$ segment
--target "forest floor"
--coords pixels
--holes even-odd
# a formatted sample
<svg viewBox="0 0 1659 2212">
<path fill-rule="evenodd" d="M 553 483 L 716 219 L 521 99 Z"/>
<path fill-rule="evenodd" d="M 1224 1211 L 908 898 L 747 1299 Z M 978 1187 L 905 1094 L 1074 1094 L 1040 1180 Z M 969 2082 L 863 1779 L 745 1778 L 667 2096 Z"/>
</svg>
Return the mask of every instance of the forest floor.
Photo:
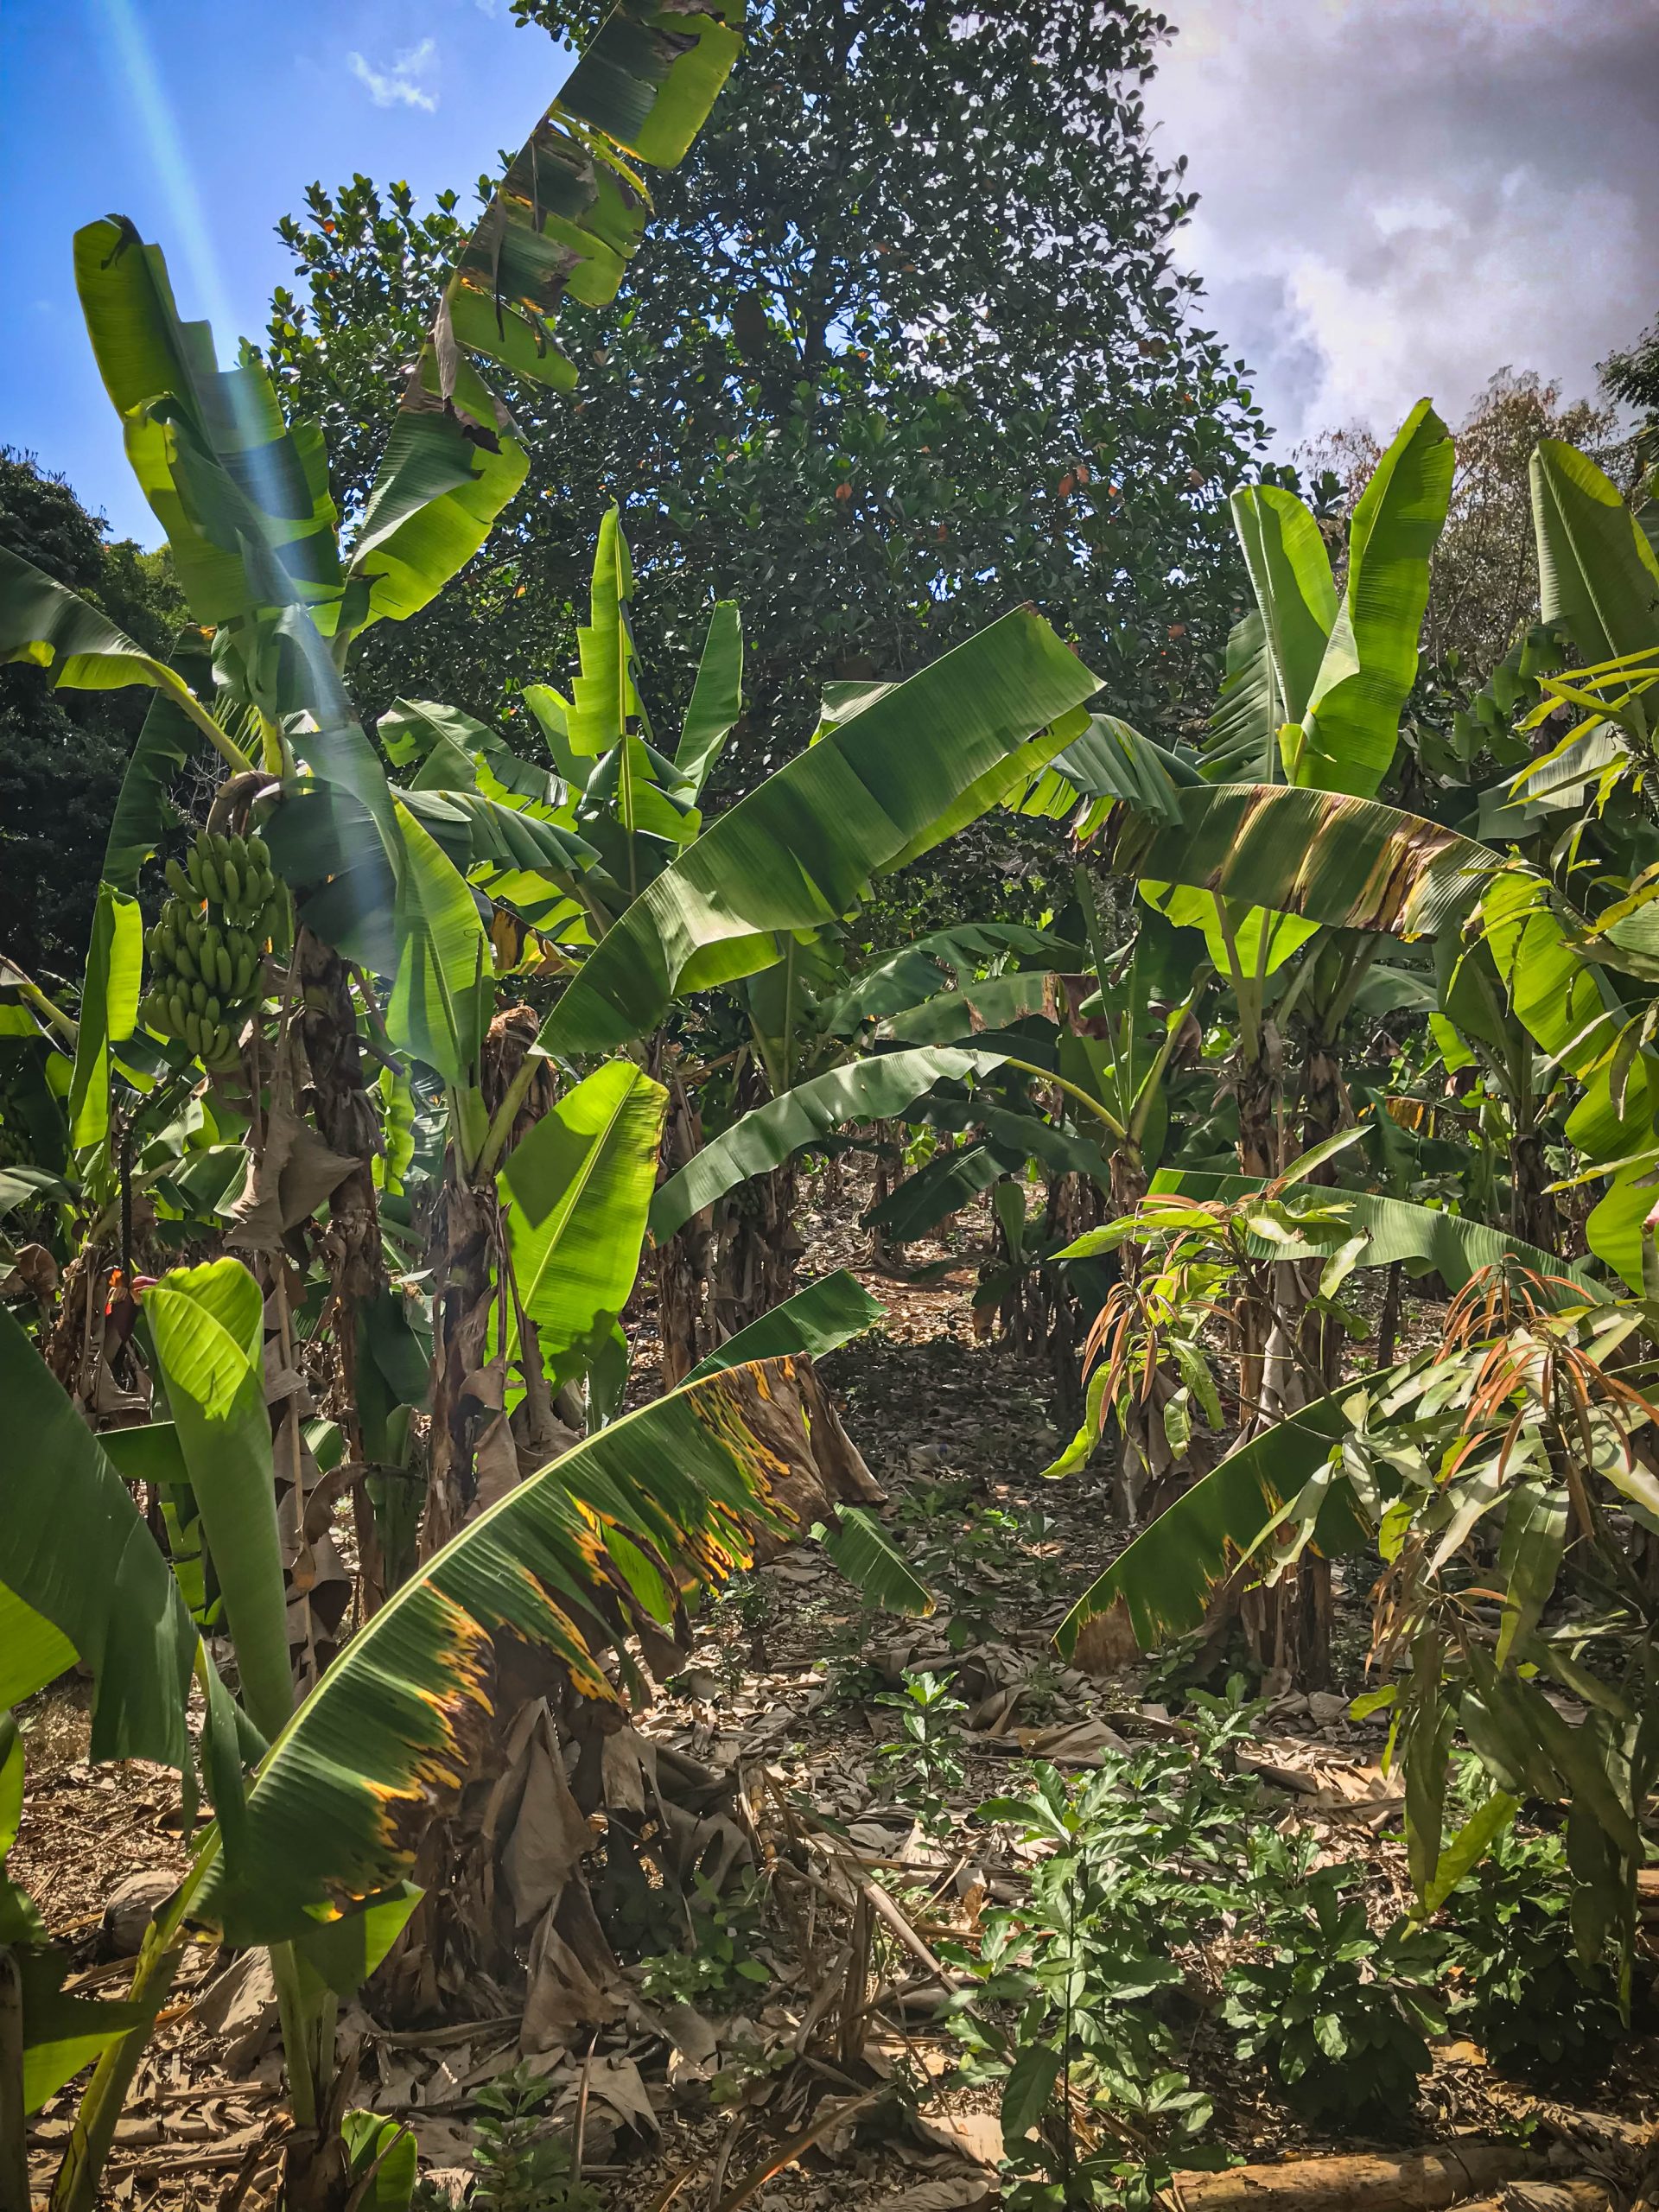
<svg viewBox="0 0 1659 2212">
<path fill-rule="evenodd" d="M 889 1310 L 885 1327 L 823 1363 L 849 1429 L 887 1495 L 887 1524 L 940 1599 L 930 1619 L 871 1618 L 815 1545 L 803 1541 L 743 1579 L 711 1608 L 686 1669 L 639 1722 L 645 1737 L 737 1777 L 734 1807 L 751 1866 L 735 1887 L 696 1906 L 695 1948 L 641 1966 L 622 2017 L 531 2056 L 556 2112 L 580 2142 L 582 2175 L 607 2210 L 935 2212 L 997 2202 L 997 2090 L 951 2084 L 963 2046 L 939 2021 L 941 1942 L 976 1943 L 984 1910 L 1022 1898 L 1039 1849 L 974 1814 L 1040 1758 L 1076 1779 L 1123 1753 L 1179 1740 L 1179 1694 L 1154 1669 L 1093 1680 L 1060 1663 L 1050 1641 L 1059 1618 L 1120 1547 L 1098 1476 L 1040 1480 L 1058 1446 L 1046 1373 L 971 1329 L 973 1217 L 964 1217 L 950 1248 L 912 1247 L 914 1281 L 868 1267 L 868 1242 L 849 1220 L 817 1224 L 803 1278 L 849 1264 Z M 105 2202 L 248 2209 L 272 2203 L 285 2114 L 272 1997 L 257 1954 L 233 1961 L 204 1948 L 185 1972 L 121 2120 Z M 1182 2063 L 1216 2107 L 1203 2140 L 1251 2162 L 1494 2139 L 1554 2153 L 1557 2166 L 1630 2184 L 1655 2109 L 1651 2040 L 1632 2037 L 1597 2093 L 1567 2108 L 1502 2078 L 1468 2040 L 1442 2037 L 1416 2103 L 1387 2139 L 1320 2135 L 1302 2126 L 1216 2030 L 1216 1961 L 1186 1959 Z M 85 1694 L 70 1682 L 25 1710 L 28 1807 L 11 1866 L 71 1954 L 73 1986 L 117 1995 L 147 1909 L 186 1866 L 175 1777 L 160 1769 L 87 1765 Z M 1281 1696 L 1261 1710 L 1230 1760 L 1259 1775 L 1266 1814 L 1281 1830 L 1312 1830 L 1324 1855 L 1356 1862 L 1374 1922 L 1389 1921 L 1408 1900 L 1395 1788 L 1379 1770 L 1383 1720 L 1351 1721 L 1348 1701 L 1364 1685 L 1365 1581 L 1344 1591 L 1338 1574 L 1338 1681 L 1327 1694 Z M 342 2018 L 358 2052 L 355 2101 L 408 2121 L 442 2196 L 460 2201 L 476 2139 L 474 2093 L 518 2062 L 520 2018 L 511 1991 L 434 2030 L 386 2031 L 358 2003 Z M 964 1709 L 945 1716 L 944 1779 L 884 1749 L 900 1743 L 907 1683 L 946 1676 Z M 37 2122 L 35 2171 L 43 2187 L 67 2135 L 73 2100 L 63 2094 Z M 565 2212 L 585 2200 L 550 2190 L 520 2212 Z"/>
</svg>

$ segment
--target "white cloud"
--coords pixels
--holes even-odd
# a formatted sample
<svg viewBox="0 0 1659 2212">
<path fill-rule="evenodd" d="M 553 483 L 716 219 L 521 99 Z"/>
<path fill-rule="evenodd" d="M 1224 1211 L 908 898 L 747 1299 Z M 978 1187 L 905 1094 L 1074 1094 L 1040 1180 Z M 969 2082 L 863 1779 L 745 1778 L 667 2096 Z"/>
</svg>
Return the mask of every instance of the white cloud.
<svg viewBox="0 0 1659 2212">
<path fill-rule="evenodd" d="M 418 80 L 429 74 L 436 58 L 435 41 L 429 36 L 414 47 L 398 54 L 389 68 L 379 71 L 371 67 L 361 54 L 353 50 L 346 58 L 350 72 L 366 87 L 375 105 L 385 108 L 401 105 L 431 112 L 438 106 L 438 94 L 428 89 Z"/>
<path fill-rule="evenodd" d="M 1281 451 L 1319 429 L 1359 419 L 1385 435 L 1425 392 L 1455 420 L 1493 372 L 1508 364 L 1560 378 L 1571 397 L 1593 393 L 1596 361 L 1635 336 L 1659 311 L 1659 169 L 1646 155 L 1659 128 L 1659 13 L 1649 0 L 1185 0 L 1170 10 L 1183 27 L 1147 95 L 1166 155 L 1189 154 L 1188 182 L 1204 196 L 1177 251 L 1206 282 L 1205 321 L 1248 360 Z"/>
</svg>

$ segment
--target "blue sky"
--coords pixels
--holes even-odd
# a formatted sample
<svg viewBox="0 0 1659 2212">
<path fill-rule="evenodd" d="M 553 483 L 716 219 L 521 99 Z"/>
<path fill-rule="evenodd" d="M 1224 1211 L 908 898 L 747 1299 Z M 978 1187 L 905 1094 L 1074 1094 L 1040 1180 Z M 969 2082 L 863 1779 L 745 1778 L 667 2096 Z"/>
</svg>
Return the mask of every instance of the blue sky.
<svg viewBox="0 0 1659 2212">
<path fill-rule="evenodd" d="M 1147 103 L 1169 157 L 1185 151 L 1204 204 L 1177 251 L 1206 281 L 1205 320 L 1249 359 L 1281 453 L 1319 430 L 1358 421 L 1386 438 L 1424 392 L 1455 423 L 1497 367 L 1535 368 L 1574 396 L 1594 392 L 1596 363 L 1659 314 L 1659 8 L 1655 0 L 1164 0 L 1179 30 Z M 506 0 L 0 0 L 0 224 L 8 254 L 9 343 L 0 350 L 0 442 L 35 451 L 123 533 L 155 540 L 86 346 L 72 283 L 71 235 L 80 222 L 120 211 L 166 248 L 184 312 L 213 316 L 225 358 L 238 334 L 263 335 L 270 290 L 291 273 L 272 226 L 314 181 L 406 178 L 423 196 L 450 184 L 467 192 L 504 144 L 518 146 L 568 65 L 545 33 L 516 29 Z"/>
<path fill-rule="evenodd" d="M 0 352 L 0 442 L 35 452 L 123 534 L 153 543 L 158 533 L 128 473 L 116 421 L 92 363 L 73 289 L 71 240 L 78 225 L 109 213 L 124 213 L 165 251 L 183 312 L 213 316 L 223 359 L 240 334 L 263 337 L 270 291 L 292 272 L 273 226 L 315 180 L 332 187 L 359 169 L 382 183 L 404 177 L 423 196 L 451 185 L 467 194 L 505 144 L 517 148 L 562 80 L 569 61 L 543 31 L 518 29 L 499 0 L 0 0 L 0 233 L 7 240 L 9 342 Z"/>
</svg>

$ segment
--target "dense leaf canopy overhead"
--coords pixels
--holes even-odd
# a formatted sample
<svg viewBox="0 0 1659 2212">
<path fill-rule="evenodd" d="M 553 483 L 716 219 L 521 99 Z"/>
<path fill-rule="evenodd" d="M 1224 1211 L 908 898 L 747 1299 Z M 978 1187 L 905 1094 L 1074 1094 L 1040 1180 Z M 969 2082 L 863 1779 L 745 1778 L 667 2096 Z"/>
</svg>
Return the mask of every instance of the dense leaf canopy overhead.
<svg viewBox="0 0 1659 2212">
<path fill-rule="evenodd" d="M 900 676 L 1028 596 L 1106 679 L 1121 712 L 1156 727 L 1210 695 L 1226 616 L 1216 575 L 1236 568 L 1224 502 L 1260 442 L 1260 421 L 1237 370 L 1192 320 L 1196 281 L 1171 268 L 1170 239 L 1192 200 L 1150 143 L 1141 93 L 1164 34 L 1161 19 L 1132 5 L 1002 3 L 965 16 L 933 0 L 763 9 L 714 118 L 680 169 L 656 182 L 652 253 L 613 307 L 563 325 L 582 380 L 575 406 L 529 385 L 505 393 L 533 458 L 528 483 L 487 550 L 443 607 L 365 640 L 359 677 L 373 695 L 442 696 L 493 714 L 504 688 L 555 676 L 569 655 L 595 511 L 620 498 L 639 577 L 637 612 L 659 694 L 690 660 L 712 598 L 735 597 L 745 609 L 750 715 L 723 775 L 748 781 L 757 753 L 791 752 L 810 728 L 820 685 L 835 676 Z M 283 226 L 303 283 L 276 300 L 270 353 L 292 405 L 323 421 L 344 509 L 359 506 L 461 218 L 359 179 Z M 591 28 L 575 13 L 523 0 L 518 13 L 580 37 Z"/>
</svg>

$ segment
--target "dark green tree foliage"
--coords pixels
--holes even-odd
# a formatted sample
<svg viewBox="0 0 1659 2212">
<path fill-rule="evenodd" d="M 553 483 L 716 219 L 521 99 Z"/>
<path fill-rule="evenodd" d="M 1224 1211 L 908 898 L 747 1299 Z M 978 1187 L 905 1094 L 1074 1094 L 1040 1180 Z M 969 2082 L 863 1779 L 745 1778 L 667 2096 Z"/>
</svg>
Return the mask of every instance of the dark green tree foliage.
<svg viewBox="0 0 1659 2212">
<path fill-rule="evenodd" d="M 595 513 L 620 498 L 639 581 L 635 614 L 658 696 L 671 696 L 715 594 L 744 607 L 750 716 L 728 772 L 741 779 L 804 741 L 824 680 L 905 674 L 1024 596 L 1035 601 L 1106 679 L 1116 709 L 1158 729 L 1210 696 L 1224 636 L 1235 558 L 1224 496 L 1250 466 L 1262 432 L 1240 370 L 1192 319 L 1198 285 L 1170 267 L 1169 240 L 1193 202 L 1151 144 L 1141 99 L 1166 24 L 1128 0 L 1001 1 L 968 15 L 931 0 L 765 7 L 743 61 L 689 161 L 660 184 L 651 255 L 613 308 L 567 326 L 582 378 L 575 400 L 521 387 L 506 394 L 535 455 L 526 490 L 459 589 L 412 623 L 369 634 L 356 664 L 372 709 L 401 689 L 497 713 L 512 684 L 551 675 L 569 660 Z M 383 196 L 362 177 L 282 226 L 303 282 L 275 299 L 270 354 L 294 409 L 323 419 L 346 510 L 359 501 L 456 230 L 451 201 L 421 218 L 403 186 Z M 518 15 L 579 33 L 588 26 L 545 0 L 514 0 Z"/>
<path fill-rule="evenodd" d="M 149 701 L 144 691 L 51 692 L 41 671 L 13 664 L 0 670 L 0 950 L 29 971 L 56 976 L 77 974 L 86 954 L 108 826 L 130 749 Z M 132 540 L 107 543 L 108 524 L 84 508 L 66 480 L 42 470 L 34 457 L 0 449 L 0 543 L 104 608 L 116 623 L 149 650 L 165 654 L 185 613 L 166 553 L 147 554 Z"/>
</svg>

